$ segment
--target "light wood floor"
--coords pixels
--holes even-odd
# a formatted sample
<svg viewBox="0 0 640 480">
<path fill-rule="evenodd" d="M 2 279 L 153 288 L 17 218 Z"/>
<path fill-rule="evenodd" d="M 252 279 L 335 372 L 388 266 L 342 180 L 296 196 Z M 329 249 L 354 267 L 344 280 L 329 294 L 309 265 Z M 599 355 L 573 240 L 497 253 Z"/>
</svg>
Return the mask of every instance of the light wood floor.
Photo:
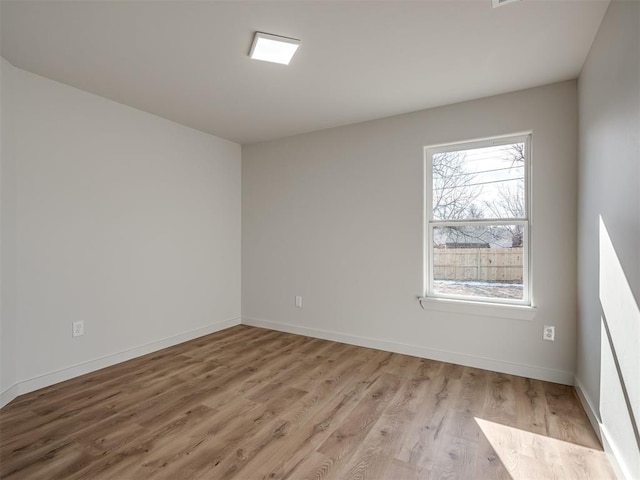
<svg viewBox="0 0 640 480">
<path fill-rule="evenodd" d="M 238 326 L 19 397 L 0 411 L 0 477 L 10 479 L 232 479 L 442 479 L 606 479 L 615 477 L 571 387 L 316 339 L 243 326 Z"/>
</svg>

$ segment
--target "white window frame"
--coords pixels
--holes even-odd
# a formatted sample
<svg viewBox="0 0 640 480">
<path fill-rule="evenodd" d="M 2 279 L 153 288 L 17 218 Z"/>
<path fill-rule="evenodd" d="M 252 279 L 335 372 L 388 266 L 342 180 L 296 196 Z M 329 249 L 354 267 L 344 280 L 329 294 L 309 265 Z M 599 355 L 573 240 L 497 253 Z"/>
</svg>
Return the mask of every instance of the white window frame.
<svg viewBox="0 0 640 480">
<path fill-rule="evenodd" d="M 532 132 L 525 132 L 516 134 L 466 141 L 428 146 L 424 147 L 424 167 L 425 171 L 424 198 L 424 244 L 423 248 L 424 258 L 424 299 L 445 305 L 452 302 L 463 304 L 467 306 L 475 304 L 482 305 L 493 304 L 497 306 L 532 307 L 531 280 L 531 256 L 532 250 L 530 242 L 531 232 L 531 170 Z M 471 219 L 467 220 L 433 220 L 433 172 L 432 159 L 435 154 L 486 147 L 505 145 L 514 143 L 525 143 L 524 188 L 524 218 Z M 443 227 L 455 225 L 522 225 L 524 230 L 523 237 L 523 299 L 509 299 L 434 293 L 433 284 L 433 232 L 435 227 Z"/>
</svg>

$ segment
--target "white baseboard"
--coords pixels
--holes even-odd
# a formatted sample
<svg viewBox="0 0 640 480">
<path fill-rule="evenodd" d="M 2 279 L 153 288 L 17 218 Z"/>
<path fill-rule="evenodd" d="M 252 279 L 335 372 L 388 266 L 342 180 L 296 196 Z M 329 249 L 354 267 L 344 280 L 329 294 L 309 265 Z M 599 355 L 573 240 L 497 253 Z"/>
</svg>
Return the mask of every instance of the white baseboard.
<svg viewBox="0 0 640 480">
<path fill-rule="evenodd" d="M 600 428 L 601 424 L 599 417 L 596 411 L 590 398 L 586 393 L 582 383 L 577 376 L 576 378 L 575 376 L 573 384 L 583 408 L 586 413 L 589 420 L 593 429 L 602 444 L 602 436 Z"/>
<path fill-rule="evenodd" d="M 19 386 L 18 382 L 1 393 L 0 394 L 0 408 L 7 404 L 18 396 Z"/>
<path fill-rule="evenodd" d="M 608 458 L 618 479 L 623 480 L 637 480 L 637 477 L 633 477 L 629 468 L 624 463 L 615 442 L 613 442 L 612 437 L 604 424 L 600 424 L 601 437 L 604 451 L 608 454 Z"/>
<path fill-rule="evenodd" d="M 599 439 L 617 477 L 621 480 L 627 479 L 630 480 L 633 478 L 628 469 L 623 463 L 614 442 L 606 427 L 600 420 L 592 401 L 591 401 L 578 377 L 574 378 L 574 385 L 580 401 L 588 417 L 593 428 Z"/>
<path fill-rule="evenodd" d="M 0 408 L 7 404 L 18 396 L 27 393 L 107 367 L 181 343 L 240 324 L 240 316 L 173 336 L 154 341 L 143 345 L 105 356 L 76 365 L 58 370 L 26 380 L 20 381 L 0 394 Z"/>
<path fill-rule="evenodd" d="M 299 326 L 250 317 L 242 317 L 242 324 L 333 341 L 425 358 L 504 373 L 569 385 L 573 385 L 574 373 L 528 365 L 520 364 L 460 353 L 434 349 L 413 345 L 371 338 L 312 328 Z"/>
</svg>

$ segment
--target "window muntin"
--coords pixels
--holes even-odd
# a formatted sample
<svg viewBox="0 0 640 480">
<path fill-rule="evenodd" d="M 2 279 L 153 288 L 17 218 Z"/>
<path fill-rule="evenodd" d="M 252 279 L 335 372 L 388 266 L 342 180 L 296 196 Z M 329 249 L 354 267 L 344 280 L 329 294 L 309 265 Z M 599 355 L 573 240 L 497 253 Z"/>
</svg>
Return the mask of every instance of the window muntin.
<svg viewBox="0 0 640 480">
<path fill-rule="evenodd" d="M 426 296 L 497 303 L 530 304 L 529 283 L 529 202 L 530 134 L 425 148 L 426 184 L 425 205 L 426 221 L 425 284 Z"/>
</svg>

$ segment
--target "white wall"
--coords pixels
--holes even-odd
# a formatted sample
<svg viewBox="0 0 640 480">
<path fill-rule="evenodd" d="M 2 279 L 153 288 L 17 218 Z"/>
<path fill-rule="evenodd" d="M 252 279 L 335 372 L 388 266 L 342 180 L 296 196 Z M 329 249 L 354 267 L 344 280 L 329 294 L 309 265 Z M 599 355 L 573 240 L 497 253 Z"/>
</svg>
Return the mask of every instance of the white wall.
<svg viewBox="0 0 640 480">
<path fill-rule="evenodd" d="M 242 271 L 243 322 L 342 340 L 571 384 L 575 363 L 576 283 L 576 251 L 577 90 L 574 80 L 540 88 L 242 147 L 243 216 Z M 422 257 L 423 146 L 519 132 L 533 130 L 533 206 L 532 211 L 533 293 L 538 312 L 533 321 L 420 309 L 416 297 L 422 293 Z M 556 325 L 556 342 L 543 342 L 542 332 L 544 324 Z M 304 308 L 294 308 L 294 295 L 304 296 Z"/>
<path fill-rule="evenodd" d="M 618 463 L 629 478 L 640 478 L 640 444 L 632 423 L 632 412 L 639 429 L 640 411 L 640 309 L 640 162 L 640 3 L 614 0 L 609 6 L 579 79 L 579 131 L 580 135 L 579 216 L 579 319 L 576 382 L 596 418 L 602 425 L 604 443 L 616 453 Z M 609 329 L 611 341 L 605 330 L 606 325 Z"/>
<path fill-rule="evenodd" d="M 13 89 L 12 65 L 0 58 L 0 168 L 0 395 L 16 383 L 16 371 L 15 367 L 16 347 L 15 292 L 15 251 L 16 247 L 15 236 L 15 158 L 13 120 L 14 102 L 11 93 Z M 0 405 L 4 404 L 0 397 Z"/>
<path fill-rule="evenodd" d="M 14 358 L 19 393 L 239 322 L 240 308 L 240 191 L 241 146 L 15 68 L 11 69 L 15 155 L 16 331 Z M 85 336 L 71 338 L 71 323 L 76 320 L 85 320 Z"/>
</svg>

